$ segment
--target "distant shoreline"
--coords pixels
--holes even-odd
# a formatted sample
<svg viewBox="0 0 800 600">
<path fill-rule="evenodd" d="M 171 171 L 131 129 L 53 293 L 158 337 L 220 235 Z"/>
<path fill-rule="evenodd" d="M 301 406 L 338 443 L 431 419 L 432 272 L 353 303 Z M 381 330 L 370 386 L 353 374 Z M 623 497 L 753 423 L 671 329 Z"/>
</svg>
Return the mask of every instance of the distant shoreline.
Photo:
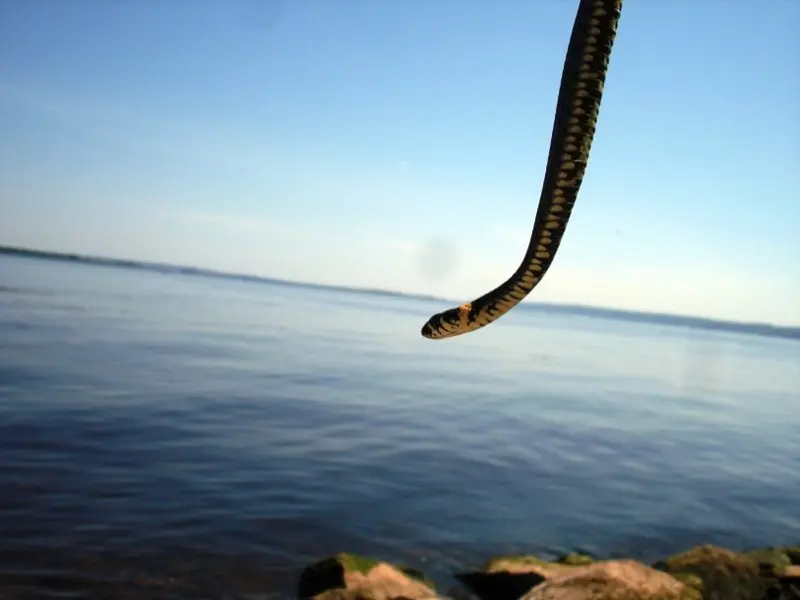
<svg viewBox="0 0 800 600">
<path fill-rule="evenodd" d="M 319 289 L 324 289 L 383 296 L 400 297 L 447 302 L 455 302 L 454 300 L 440 297 L 391 291 L 286 280 L 261 276 L 237 274 L 194 267 L 112 258 L 0 245 L 0 255 L 10 255 L 49 260 L 75 262 L 90 265 L 108 266 L 161 272 L 209 277 Z M 748 323 L 697 317 L 631 311 L 627 310 L 576 305 L 540 303 L 520 305 L 519 309 L 583 315 L 629 321 L 681 326 L 773 337 L 800 341 L 800 327 L 775 325 L 763 323 Z"/>
</svg>

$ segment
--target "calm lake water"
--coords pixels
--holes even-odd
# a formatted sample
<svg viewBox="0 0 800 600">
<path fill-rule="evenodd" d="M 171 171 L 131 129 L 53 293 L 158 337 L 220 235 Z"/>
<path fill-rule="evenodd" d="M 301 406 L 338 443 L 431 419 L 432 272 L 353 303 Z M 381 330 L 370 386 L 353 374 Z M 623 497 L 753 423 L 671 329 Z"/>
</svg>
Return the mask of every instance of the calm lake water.
<svg viewBox="0 0 800 600">
<path fill-rule="evenodd" d="M 424 320 L 447 303 L 418 299 L 0 256 L 0 597 L 229 598 L 290 598 L 300 569 L 308 561 L 339 550 L 354 550 L 419 566 L 448 588 L 450 571 L 478 563 L 491 553 L 521 551 L 555 553 L 577 548 L 602 556 L 631 555 L 649 560 L 699 541 L 739 547 L 800 541 L 800 342 L 783 339 L 521 308 L 483 332 L 435 343 L 418 335 Z"/>
</svg>

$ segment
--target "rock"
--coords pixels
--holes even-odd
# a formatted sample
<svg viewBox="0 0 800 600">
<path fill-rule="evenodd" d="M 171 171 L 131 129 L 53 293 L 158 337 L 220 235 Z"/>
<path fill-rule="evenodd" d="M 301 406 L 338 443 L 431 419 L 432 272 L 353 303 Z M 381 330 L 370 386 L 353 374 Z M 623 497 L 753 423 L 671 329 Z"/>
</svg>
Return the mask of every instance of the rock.
<svg viewBox="0 0 800 600">
<path fill-rule="evenodd" d="M 317 562 L 307 567 L 301 575 L 298 587 L 298 597 L 305 600 L 437 600 L 437 595 L 432 584 L 426 580 L 418 571 L 347 553 L 341 553 L 334 556 Z"/>
<path fill-rule="evenodd" d="M 783 547 L 771 547 L 750 551 L 747 555 L 757 560 L 764 576 L 764 571 L 768 571 L 771 587 L 772 598 L 784 598 L 788 600 L 800 600 L 800 546 L 785 546 Z M 775 591 L 780 592 L 780 596 Z"/>
<path fill-rule="evenodd" d="M 784 547 L 785 552 L 791 561 L 792 565 L 800 565 L 800 545 L 796 546 Z"/>
<path fill-rule="evenodd" d="M 369 592 L 361 590 L 332 589 L 315 596 L 314 597 L 315 600 L 375 600 L 375 597 Z"/>
<path fill-rule="evenodd" d="M 683 583 L 687 586 L 697 591 L 699 595 L 702 595 L 703 589 L 703 582 L 702 578 L 694 574 L 690 573 L 673 573 L 672 576 Z"/>
<path fill-rule="evenodd" d="M 743 553 L 743 555 L 755 561 L 762 570 L 772 570 L 777 576 L 786 569 L 794 564 L 800 564 L 800 547 L 769 547 L 752 550 Z"/>
<path fill-rule="evenodd" d="M 789 565 L 784 568 L 778 576 L 778 586 L 783 598 L 790 600 L 796 600 L 800 599 L 800 565 Z"/>
<path fill-rule="evenodd" d="M 587 555 L 579 553 L 570 553 L 561 557 L 555 561 L 556 563 L 575 566 L 586 565 L 590 564 L 594 562 L 593 558 Z"/>
<path fill-rule="evenodd" d="M 668 574 L 632 560 L 612 560 L 595 562 L 584 566 L 575 566 L 535 587 L 519 600 L 702 600 L 700 592 Z"/>
<path fill-rule="evenodd" d="M 582 554 L 570 553 L 554 561 L 547 561 L 533 555 L 500 556 L 489 559 L 481 569 L 455 576 L 480 600 L 800 600 L 800 546 L 770 547 L 738 552 L 711 545 L 702 545 L 672 556 L 650 567 L 633 560 L 597 560 Z M 449 600 L 435 592 L 435 585 L 417 570 L 351 554 L 341 553 L 308 566 L 301 575 L 298 587 L 298 597 L 302 600 Z M 451 596 L 465 599 L 461 589 L 449 592 Z"/>
<path fill-rule="evenodd" d="M 573 568 L 569 566 L 546 561 L 532 555 L 521 555 L 517 556 L 501 556 L 488 559 L 481 570 L 456 574 L 456 578 L 480 598 L 486 600 L 517 600 L 534 586 L 548 578 L 560 574 L 565 570 Z"/>
<path fill-rule="evenodd" d="M 783 569 L 782 573 L 779 576 L 784 579 L 793 580 L 797 580 L 798 583 L 800 583 L 800 565 L 790 565 Z"/>
<path fill-rule="evenodd" d="M 701 596 L 697 589 L 667 574 L 634 561 L 595 561 L 583 555 L 568 555 L 555 562 L 544 561 L 534 555 L 496 557 L 490 559 L 481 571 L 458 575 L 459 579 L 484 600 L 603 600 L 699 600 Z"/>
<path fill-rule="evenodd" d="M 682 578 L 692 575 L 702 580 L 703 600 L 762 600 L 768 597 L 768 591 L 771 587 L 770 582 L 762 577 L 762 571 L 753 557 L 711 545 L 702 545 L 690 549 L 653 565 L 659 569 Z"/>
<path fill-rule="evenodd" d="M 518 556 L 506 556 L 496 557 L 488 560 L 484 567 L 484 572 L 489 573 L 498 573 L 502 572 L 513 573 L 533 573 L 538 575 L 545 579 L 562 573 L 571 569 L 573 566 L 565 562 L 556 562 L 546 561 L 533 555 L 522 555 Z"/>
</svg>

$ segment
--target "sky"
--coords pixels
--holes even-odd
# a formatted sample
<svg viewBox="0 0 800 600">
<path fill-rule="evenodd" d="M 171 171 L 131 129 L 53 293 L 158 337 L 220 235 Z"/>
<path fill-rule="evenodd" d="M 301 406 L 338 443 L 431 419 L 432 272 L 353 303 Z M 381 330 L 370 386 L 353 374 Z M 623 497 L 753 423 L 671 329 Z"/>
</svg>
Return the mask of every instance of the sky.
<svg viewBox="0 0 800 600">
<path fill-rule="evenodd" d="M 574 0 L 405 0 L 158 0 L 0 0 L 0 244 L 186 265 L 300 281 L 384 289 L 469 301 L 503 281 L 516 269 L 526 249 L 541 188 L 562 66 L 577 4 Z M 800 158 L 800 37 L 800 1 L 777 0 L 761 3 L 715 0 L 625 0 L 591 156 L 573 216 L 551 270 L 526 301 L 578 304 L 800 326 L 800 194 L 796 185 Z"/>
</svg>

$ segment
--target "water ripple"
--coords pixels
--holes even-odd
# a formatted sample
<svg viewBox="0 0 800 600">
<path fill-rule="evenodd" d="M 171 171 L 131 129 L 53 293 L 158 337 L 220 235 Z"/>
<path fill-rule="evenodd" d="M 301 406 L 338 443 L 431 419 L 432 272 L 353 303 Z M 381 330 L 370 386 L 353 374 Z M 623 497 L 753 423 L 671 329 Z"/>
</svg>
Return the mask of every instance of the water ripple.
<svg viewBox="0 0 800 600">
<path fill-rule="evenodd" d="M 654 557 L 698 541 L 747 546 L 796 541 L 800 534 L 796 503 L 800 487 L 797 343 L 760 338 L 751 345 L 727 334 L 556 314 L 518 313 L 514 327 L 508 322 L 454 344 L 425 342 L 417 327 L 434 306 L 421 301 L 230 281 L 204 283 L 204 279 L 15 259 L 4 267 L 5 290 L 41 289 L 41 293 L 0 292 L 0 550 L 0 584 L 25 596 L 168 598 L 200 596 L 281 598 L 290 593 L 298 570 L 305 562 L 343 548 L 375 554 L 421 567 L 447 584 L 449 572 L 494 552 L 588 550 L 596 554 Z"/>
</svg>

